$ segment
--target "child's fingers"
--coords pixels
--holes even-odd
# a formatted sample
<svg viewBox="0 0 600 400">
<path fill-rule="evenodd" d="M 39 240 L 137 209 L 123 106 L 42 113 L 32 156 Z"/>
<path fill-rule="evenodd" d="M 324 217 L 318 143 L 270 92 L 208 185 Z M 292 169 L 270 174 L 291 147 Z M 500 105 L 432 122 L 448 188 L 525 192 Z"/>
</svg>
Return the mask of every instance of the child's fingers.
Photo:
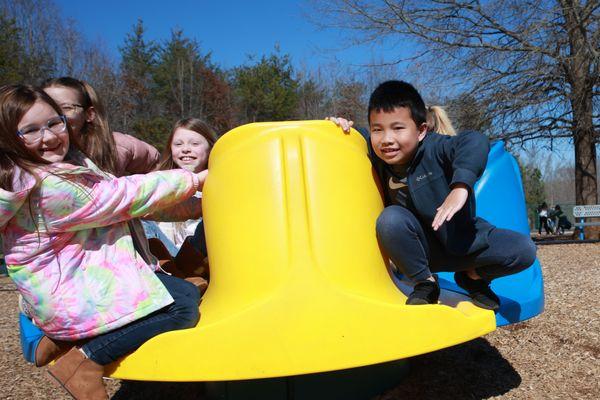
<svg viewBox="0 0 600 400">
<path fill-rule="evenodd" d="M 340 126 L 340 122 L 336 117 L 330 116 L 328 117 L 325 118 L 325 119 L 330 121 L 337 125 L 338 126 Z"/>
<path fill-rule="evenodd" d="M 453 216 L 455 215 L 458 210 L 456 208 L 452 208 L 448 213 L 447 217 L 446 217 L 445 221 L 450 221 Z"/>
<path fill-rule="evenodd" d="M 447 215 L 447 211 L 444 207 L 440 207 L 437 212 L 432 224 L 432 228 L 433 228 L 435 232 L 443 223 L 446 219 Z"/>
</svg>

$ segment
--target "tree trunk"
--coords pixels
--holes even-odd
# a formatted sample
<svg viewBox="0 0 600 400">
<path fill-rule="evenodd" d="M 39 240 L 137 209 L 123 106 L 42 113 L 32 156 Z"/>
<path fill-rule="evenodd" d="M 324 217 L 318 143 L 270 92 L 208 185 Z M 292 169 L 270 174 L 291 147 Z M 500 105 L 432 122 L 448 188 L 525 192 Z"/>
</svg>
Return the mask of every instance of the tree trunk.
<svg viewBox="0 0 600 400">
<path fill-rule="evenodd" d="M 580 205 L 598 204 L 596 153 L 595 135 L 593 121 L 593 96 L 594 84 L 593 69 L 591 64 L 592 56 L 586 46 L 588 32 L 580 29 L 578 22 L 581 18 L 582 8 L 578 0 L 561 0 L 565 22 L 565 27 L 569 40 L 569 55 L 566 67 L 567 71 L 567 78 L 571 86 L 570 101 L 572 109 L 573 121 L 572 129 L 575 149 L 575 181 L 576 203 Z"/>
<path fill-rule="evenodd" d="M 576 204 L 580 205 L 593 204 L 598 204 L 597 185 L 596 150 L 594 139 L 594 132 L 592 128 L 584 129 L 575 129 L 574 137 L 575 145 L 575 180 Z"/>
</svg>

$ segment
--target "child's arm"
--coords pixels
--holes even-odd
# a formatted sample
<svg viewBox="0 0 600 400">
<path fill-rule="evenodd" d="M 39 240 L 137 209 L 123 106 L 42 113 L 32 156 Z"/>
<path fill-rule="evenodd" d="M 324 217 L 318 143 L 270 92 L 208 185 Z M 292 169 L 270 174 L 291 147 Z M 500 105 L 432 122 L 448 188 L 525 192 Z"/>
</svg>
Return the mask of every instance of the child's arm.
<svg viewBox="0 0 600 400">
<path fill-rule="evenodd" d="M 484 172 L 490 147 L 488 138 L 483 134 L 473 131 L 467 131 L 459 134 L 444 141 L 438 150 L 444 163 L 450 163 L 453 173 L 450 185 L 452 187 L 459 183 L 465 184 L 471 193 L 476 182 Z"/>
<path fill-rule="evenodd" d="M 152 220 L 162 222 L 172 222 L 185 221 L 191 219 L 199 219 L 202 215 L 202 199 L 194 196 L 172 207 L 166 208 L 152 213 L 148 215 L 143 216 L 144 219 Z"/>
<path fill-rule="evenodd" d="M 159 161 L 160 155 L 157 149 L 153 146 L 132 136 L 118 132 L 113 132 L 117 148 L 117 153 L 120 163 L 126 174 L 138 174 L 147 173 L 155 169 Z"/>
<path fill-rule="evenodd" d="M 158 171 L 143 175 L 135 175 L 107 180 L 99 179 L 83 184 L 83 182 L 71 182 L 58 176 L 50 175 L 42 181 L 39 208 L 43 216 L 43 222 L 49 231 L 75 231 L 104 226 L 151 214 L 163 209 L 171 207 L 188 199 L 203 186 L 207 171 L 196 174 L 180 169 L 168 171 Z"/>
<path fill-rule="evenodd" d="M 432 223 L 432 227 L 434 231 L 437 231 L 444 222 L 450 221 L 453 216 L 464 206 L 468 198 L 469 190 L 465 184 L 458 183 L 452 189 L 442 205 L 438 207 L 436 215 Z"/>
<path fill-rule="evenodd" d="M 438 208 L 432 224 L 432 227 L 436 232 L 444 222 L 450 221 L 453 216 L 465 205 L 469 195 L 473 193 L 473 189 L 476 182 L 482 174 L 485 168 L 489 151 L 489 141 L 487 137 L 477 132 L 471 131 L 461 133 L 444 141 L 439 149 L 439 154 L 443 162 L 451 164 L 453 173 L 450 185 L 451 190 L 443 203 Z"/>
</svg>

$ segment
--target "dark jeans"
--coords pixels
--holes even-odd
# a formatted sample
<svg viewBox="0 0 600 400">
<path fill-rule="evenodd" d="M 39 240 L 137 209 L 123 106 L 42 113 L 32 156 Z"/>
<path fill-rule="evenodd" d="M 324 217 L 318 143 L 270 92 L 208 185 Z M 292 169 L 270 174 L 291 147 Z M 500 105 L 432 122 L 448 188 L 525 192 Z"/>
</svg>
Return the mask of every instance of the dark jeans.
<svg viewBox="0 0 600 400">
<path fill-rule="evenodd" d="M 477 274 L 487 281 L 500 277 L 517 273 L 532 265 L 536 256 L 536 247 L 529 237 L 510 230 L 495 228 L 491 230 L 488 237 L 489 247 L 468 255 L 460 256 L 449 254 L 434 235 L 432 228 L 423 226 L 413 213 L 403 207 L 394 205 L 385 208 L 378 218 L 377 223 L 377 236 L 383 248 L 402 273 L 415 282 L 425 280 L 434 272 L 469 270 L 475 268 Z"/>
<path fill-rule="evenodd" d="M 548 224 L 548 217 L 544 217 L 540 216 L 539 219 L 539 229 L 538 231 L 541 236 L 542 230 L 543 227 L 545 231 L 548 236 L 551 232 L 551 231 Z"/>
<path fill-rule="evenodd" d="M 199 319 L 199 308 L 200 294 L 198 288 L 185 280 L 161 273 L 156 274 L 174 299 L 173 303 L 147 316 L 122 327 L 90 339 L 82 348 L 86 355 L 93 361 L 102 365 L 106 365 L 135 350 L 145 342 L 156 335 L 169 331 L 190 328 L 195 326 Z"/>
</svg>

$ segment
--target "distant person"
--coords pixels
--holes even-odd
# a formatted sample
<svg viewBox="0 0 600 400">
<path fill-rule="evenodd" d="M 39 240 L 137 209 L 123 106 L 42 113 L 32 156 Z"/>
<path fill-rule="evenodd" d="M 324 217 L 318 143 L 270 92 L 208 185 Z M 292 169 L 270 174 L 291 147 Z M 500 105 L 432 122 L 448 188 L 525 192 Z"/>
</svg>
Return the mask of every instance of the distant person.
<svg viewBox="0 0 600 400">
<path fill-rule="evenodd" d="M 79 138 L 83 148 L 94 162 L 100 167 L 118 176 L 147 173 L 155 169 L 158 163 L 160 155 L 156 148 L 132 136 L 110 130 L 107 116 L 104 109 L 103 103 L 92 86 L 85 82 L 71 77 L 61 77 L 46 80 L 42 85 L 44 90 L 61 108 L 62 112 L 67 118 L 72 131 Z"/>
<path fill-rule="evenodd" d="M 542 229 L 543 227 L 547 235 L 551 234 L 551 232 L 550 228 L 548 224 L 548 206 L 546 202 L 543 202 L 540 206 L 538 210 L 539 223 L 539 227 L 538 232 L 540 236 L 542 233 Z"/>
<path fill-rule="evenodd" d="M 563 235 L 565 231 L 571 229 L 572 224 L 562 210 L 560 205 L 556 205 L 553 212 L 553 218 L 555 219 L 556 233 Z"/>
<path fill-rule="evenodd" d="M 535 260 L 536 248 L 530 238 L 514 231 L 498 228 L 476 216 L 474 186 L 486 167 L 489 145 L 487 137 L 477 132 L 464 132 L 455 136 L 441 135 L 428 131 L 425 105 L 418 91 L 410 84 L 400 81 L 387 81 L 378 86 L 370 96 L 368 111 L 371 161 L 384 187 L 385 208 L 377 219 L 376 233 L 382 247 L 393 262 L 415 285 L 405 304 L 410 305 L 437 304 L 440 293 L 439 283 L 432 272 L 453 271 L 456 283 L 468 293 L 476 306 L 496 311 L 500 305 L 500 300 L 490 287 L 491 281 L 500 277 L 517 273 L 529 267 Z M 351 124 L 346 119 L 331 117 L 332 121 L 347 130 Z"/>
</svg>

